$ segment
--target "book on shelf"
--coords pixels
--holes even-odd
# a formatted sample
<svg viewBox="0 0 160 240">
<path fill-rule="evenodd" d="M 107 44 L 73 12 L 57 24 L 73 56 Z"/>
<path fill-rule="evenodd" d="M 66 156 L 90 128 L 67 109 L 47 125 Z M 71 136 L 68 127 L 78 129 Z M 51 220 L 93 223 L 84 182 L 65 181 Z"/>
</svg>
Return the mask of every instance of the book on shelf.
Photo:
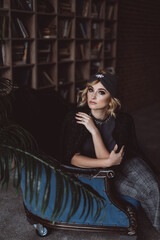
<svg viewBox="0 0 160 240">
<path fill-rule="evenodd" d="M 0 43 L 0 67 L 4 66 L 4 64 L 2 56 L 2 48 Z"/>
<path fill-rule="evenodd" d="M 13 0 L 15 1 L 11 1 L 11 7 L 14 9 L 18 9 L 22 10 L 31 11 L 33 10 L 33 0 Z"/>
<path fill-rule="evenodd" d="M 2 53 L 2 57 L 3 65 L 6 65 L 6 52 L 5 45 L 6 44 L 2 43 L 2 50 L 1 48 Z"/>
<path fill-rule="evenodd" d="M 48 38 L 53 39 L 51 38 L 56 38 L 56 33 L 57 35 L 56 29 L 56 25 L 54 24 L 50 24 L 47 26 L 39 26 L 38 31 L 38 36 L 41 38 Z"/>
<path fill-rule="evenodd" d="M 112 45 L 110 42 L 108 42 L 105 44 L 104 51 L 104 55 L 106 56 L 111 55 Z"/>
<path fill-rule="evenodd" d="M 48 82 L 52 85 L 54 86 L 53 80 L 50 76 L 46 71 L 41 72 L 43 73 L 43 75 Z"/>
<path fill-rule="evenodd" d="M 42 53 L 40 54 L 47 53 L 51 53 L 51 50 L 47 49 L 38 49 L 38 53 Z"/>
<path fill-rule="evenodd" d="M 33 0 L 26 0 L 26 2 L 31 10 L 33 10 Z"/>
<path fill-rule="evenodd" d="M 96 39 L 100 38 L 100 24 L 96 22 L 93 22 L 92 25 L 91 32 L 92 38 Z"/>
<path fill-rule="evenodd" d="M 63 35 L 63 38 L 68 38 L 70 35 L 71 26 L 72 22 L 68 20 L 66 20 L 65 23 Z"/>
<path fill-rule="evenodd" d="M 89 13 L 89 0 L 80 0 L 82 1 L 77 1 L 76 4 L 76 15 L 79 16 L 88 17 Z"/>
<path fill-rule="evenodd" d="M 59 50 L 59 58 L 61 59 L 66 58 L 64 59 L 69 58 L 70 58 L 70 51 L 69 47 L 66 47 L 62 48 L 62 46 Z"/>
<path fill-rule="evenodd" d="M 60 20 L 59 22 L 59 26 L 58 30 L 59 29 L 58 33 L 58 37 L 61 38 L 69 38 L 71 34 L 72 21 L 67 19 L 63 20 Z"/>
<path fill-rule="evenodd" d="M 52 48 L 51 44 L 44 44 L 44 47 L 41 43 L 41 46 L 38 45 L 38 62 L 49 62 L 51 60 Z"/>
<path fill-rule="evenodd" d="M 2 42 L 0 42 L 0 66 L 4 66 L 6 63 L 6 57 L 5 44 Z"/>
<path fill-rule="evenodd" d="M 79 23 L 81 31 L 83 38 L 87 38 L 87 22 L 81 22 Z"/>
<path fill-rule="evenodd" d="M 103 12 L 102 1 L 92 0 L 91 7 L 91 16 L 94 18 L 102 18 L 103 16 Z"/>
<path fill-rule="evenodd" d="M 109 20 L 107 21 L 112 20 L 113 20 L 114 16 L 114 10 L 115 6 L 112 4 L 108 4 L 106 7 L 106 20 Z"/>
<path fill-rule="evenodd" d="M 46 52 L 45 50 L 42 50 L 38 51 L 38 61 L 39 63 L 46 62 L 47 63 L 51 61 L 51 52 Z"/>
<path fill-rule="evenodd" d="M 29 34 L 26 29 L 26 28 L 22 22 L 19 18 L 16 18 L 16 20 L 18 24 L 20 30 L 22 34 L 23 38 L 29 38 Z"/>
<path fill-rule="evenodd" d="M 7 38 L 9 34 L 9 29 L 8 31 L 9 27 L 9 20 L 8 16 L 2 15 L 0 17 L 0 38 L 3 38 L 1 39 L 6 38 Z"/>
<path fill-rule="evenodd" d="M 84 44 L 77 44 L 76 47 L 76 58 L 77 60 L 81 60 L 85 59 L 85 48 Z"/>
<path fill-rule="evenodd" d="M 59 13 L 63 15 L 72 16 L 74 14 L 72 10 L 72 1 L 70 0 L 61 0 L 59 3 Z"/>
<path fill-rule="evenodd" d="M 55 85 L 53 79 L 52 79 L 50 74 L 48 73 L 48 69 L 40 69 L 38 72 L 38 80 L 39 78 L 38 84 L 38 88 L 51 87 L 55 87 Z"/>
<path fill-rule="evenodd" d="M 83 59 L 85 59 L 85 45 L 84 44 L 80 44 L 80 50 L 82 58 Z"/>
<path fill-rule="evenodd" d="M 27 42 L 23 43 L 20 43 L 15 45 L 14 44 L 12 49 L 13 63 L 14 65 L 23 64 L 27 64 L 29 61 L 29 43 Z"/>
<path fill-rule="evenodd" d="M 49 0 L 38 0 L 37 5 L 37 9 L 39 12 L 54 13 L 55 11 L 54 7 Z"/>
<path fill-rule="evenodd" d="M 17 22 L 13 19 L 12 18 L 11 25 L 11 31 L 12 37 L 17 38 L 22 38 L 23 36 L 18 26 L 17 27 Z"/>
<path fill-rule="evenodd" d="M 28 55 L 27 57 L 28 53 L 28 42 L 25 42 L 24 47 L 24 53 L 22 59 L 23 63 L 27 64 L 25 63 L 27 63 L 27 59 Z"/>
<path fill-rule="evenodd" d="M 80 23 L 77 23 L 76 26 L 76 38 L 80 38 L 78 39 L 83 38 L 84 38 L 83 35 L 80 25 Z"/>
<path fill-rule="evenodd" d="M 95 59 L 100 57 L 100 55 L 102 47 L 102 42 L 94 42 L 96 43 L 92 43 L 91 50 L 91 54 L 90 55 L 91 59 Z"/>
<path fill-rule="evenodd" d="M 19 38 L 29 38 L 29 36 L 30 36 L 28 31 L 24 25 L 24 24 L 20 18 L 14 18 L 13 16 L 11 24 L 12 36 L 12 37 Z"/>
<path fill-rule="evenodd" d="M 83 4 L 82 15 L 84 17 L 88 17 L 89 13 L 89 0 L 85 0 L 84 2 L 83 0 Z"/>
<path fill-rule="evenodd" d="M 93 18 L 97 18 L 98 16 L 98 11 L 95 3 L 92 3 L 92 10 L 91 15 Z"/>
</svg>

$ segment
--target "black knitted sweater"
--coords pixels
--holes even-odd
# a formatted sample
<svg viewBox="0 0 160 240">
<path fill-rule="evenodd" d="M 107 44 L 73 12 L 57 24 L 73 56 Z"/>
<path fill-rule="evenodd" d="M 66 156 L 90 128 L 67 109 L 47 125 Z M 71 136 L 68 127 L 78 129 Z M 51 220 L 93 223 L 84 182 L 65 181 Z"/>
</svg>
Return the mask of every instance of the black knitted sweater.
<svg viewBox="0 0 160 240">
<path fill-rule="evenodd" d="M 77 153 L 81 152 L 81 148 L 84 141 L 85 140 L 89 133 L 85 126 L 80 124 L 76 123 L 75 116 L 76 112 L 80 111 L 82 112 L 89 113 L 90 110 L 87 108 L 80 108 L 76 110 L 69 113 L 66 117 L 63 125 L 61 137 L 61 162 L 65 163 L 66 164 L 70 164 L 71 160 L 71 159 L 75 153 Z M 141 157 L 142 154 L 138 145 L 136 136 L 134 123 L 133 119 L 129 114 L 119 111 L 116 112 L 115 127 L 112 134 L 113 138 L 118 145 L 118 151 L 124 144 L 125 148 L 125 153 L 123 162 L 127 160 L 128 158 L 137 157 Z"/>
</svg>

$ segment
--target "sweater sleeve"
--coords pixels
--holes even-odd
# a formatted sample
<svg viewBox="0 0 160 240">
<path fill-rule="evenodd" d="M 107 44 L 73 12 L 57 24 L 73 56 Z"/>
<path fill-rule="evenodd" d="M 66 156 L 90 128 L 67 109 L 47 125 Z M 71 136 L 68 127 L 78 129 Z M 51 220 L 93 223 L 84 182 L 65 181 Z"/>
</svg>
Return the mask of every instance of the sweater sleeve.
<svg viewBox="0 0 160 240">
<path fill-rule="evenodd" d="M 136 134 L 135 126 L 133 118 L 129 114 L 123 113 L 121 113 L 117 115 L 116 124 L 116 126 L 113 134 L 116 141 L 119 147 L 119 148 L 123 145 L 125 146 L 125 150 L 124 161 L 127 161 L 128 158 L 137 157 L 139 157 L 143 159 L 149 166 L 154 172 L 157 175 L 159 175 L 159 172 L 157 168 L 155 168 L 155 167 L 151 161 L 142 150 L 139 146 L 137 139 Z"/>
<path fill-rule="evenodd" d="M 75 153 L 80 153 L 81 149 L 81 146 L 85 137 L 87 133 L 87 132 L 84 126 L 76 123 L 75 117 L 76 111 L 71 111 L 73 112 L 68 113 L 64 121 L 61 134 L 60 154 L 61 158 L 61 162 L 67 164 L 67 165 L 70 164 L 71 160 Z"/>
<path fill-rule="evenodd" d="M 134 121 L 131 115 L 128 115 L 128 139 L 127 143 L 128 151 L 134 155 L 138 155 L 141 156 L 142 154 L 142 153 L 139 146 L 136 134 L 135 125 Z"/>
<path fill-rule="evenodd" d="M 140 149 L 139 146 L 136 135 L 135 126 L 134 121 L 131 115 L 124 113 L 120 112 L 117 116 L 115 130 L 113 135 L 119 147 L 119 150 L 124 144 L 125 148 L 125 158 L 128 158 L 136 156 L 141 156 L 142 154 Z"/>
</svg>

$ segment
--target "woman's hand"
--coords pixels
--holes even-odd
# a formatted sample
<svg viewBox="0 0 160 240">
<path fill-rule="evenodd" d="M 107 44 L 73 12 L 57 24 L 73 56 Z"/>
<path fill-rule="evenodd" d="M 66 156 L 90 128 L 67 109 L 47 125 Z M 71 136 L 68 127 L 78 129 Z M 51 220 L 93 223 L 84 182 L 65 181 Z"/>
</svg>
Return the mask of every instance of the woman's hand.
<svg viewBox="0 0 160 240">
<path fill-rule="evenodd" d="M 111 152 L 108 159 L 110 162 L 111 166 L 116 165 L 120 165 L 121 161 L 122 161 L 124 154 L 124 146 L 122 146 L 122 147 L 118 153 L 116 153 L 117 149 L 118 149 L 118 145 L 116 144 L 114 148 Z"/>
<path fill-rule="evenodd" d="M 96 133 L 98 129 L 97 128 L 94 123 L 92 119 L 92 117 L 87 114 L 82 112 L 78 112 L 77 114 L 76 112 L 76 117 L 75 117 L 77 121 L 78 124 L 80 124 L 84 125 L 87 129 L 92 135 Z"/>
<path fill-rule="evenodd" d="M 112 151 L 109 156 L 109 158 L 92 158 L 79 154 L 81 153 L 77 153 L 72 157 L 71 162 L 71 164 L 79 167 L 86 168 L 105 168 L 110 167 L 114 165 L 119 165 L 121 163 L 124 153 L 124 146 L 122 147 L 118 153 L 116 153 L 118 147 L 116 144 L 114 148 Z"/>
<path fill-rule="evenodd" d="M 107 158 L 109 157 L 109 153 L 103 141 L 100 133 L 98 129 L 95 125 L 93 121 L 92 117 L 87 114 L 82 112 L 78 112 L 76 115 L 77 123 L 79 124 L 83 124 L 87 129 L 90 133 L 91 133 L 94 146 L 95 152 L 97 158 L 101 158 L 102 159 Z"/>
</svg>

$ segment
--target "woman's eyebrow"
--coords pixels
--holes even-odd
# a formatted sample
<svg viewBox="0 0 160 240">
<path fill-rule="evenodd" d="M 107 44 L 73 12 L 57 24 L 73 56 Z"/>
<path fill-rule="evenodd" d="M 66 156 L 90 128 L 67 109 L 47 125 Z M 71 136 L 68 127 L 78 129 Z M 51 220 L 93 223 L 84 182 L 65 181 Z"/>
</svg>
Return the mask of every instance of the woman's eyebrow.
<svg viewBox="0 0 160 240">
<path fill-rule="evenodd" d="M 99 88 L 96 90 L 100 91 L 98 90 L 102 90 L 106 92 L 108 91 L 104 88 Z M 89 88 L 91 88 L 95 90 L 96 89 L 92 86 L 89 86 Z"/>
<path fill-rule="evenodd" d="M 98 88 L 98 90 L 102 90 L 107 91 L 105 88 Z"/>
</svg>

